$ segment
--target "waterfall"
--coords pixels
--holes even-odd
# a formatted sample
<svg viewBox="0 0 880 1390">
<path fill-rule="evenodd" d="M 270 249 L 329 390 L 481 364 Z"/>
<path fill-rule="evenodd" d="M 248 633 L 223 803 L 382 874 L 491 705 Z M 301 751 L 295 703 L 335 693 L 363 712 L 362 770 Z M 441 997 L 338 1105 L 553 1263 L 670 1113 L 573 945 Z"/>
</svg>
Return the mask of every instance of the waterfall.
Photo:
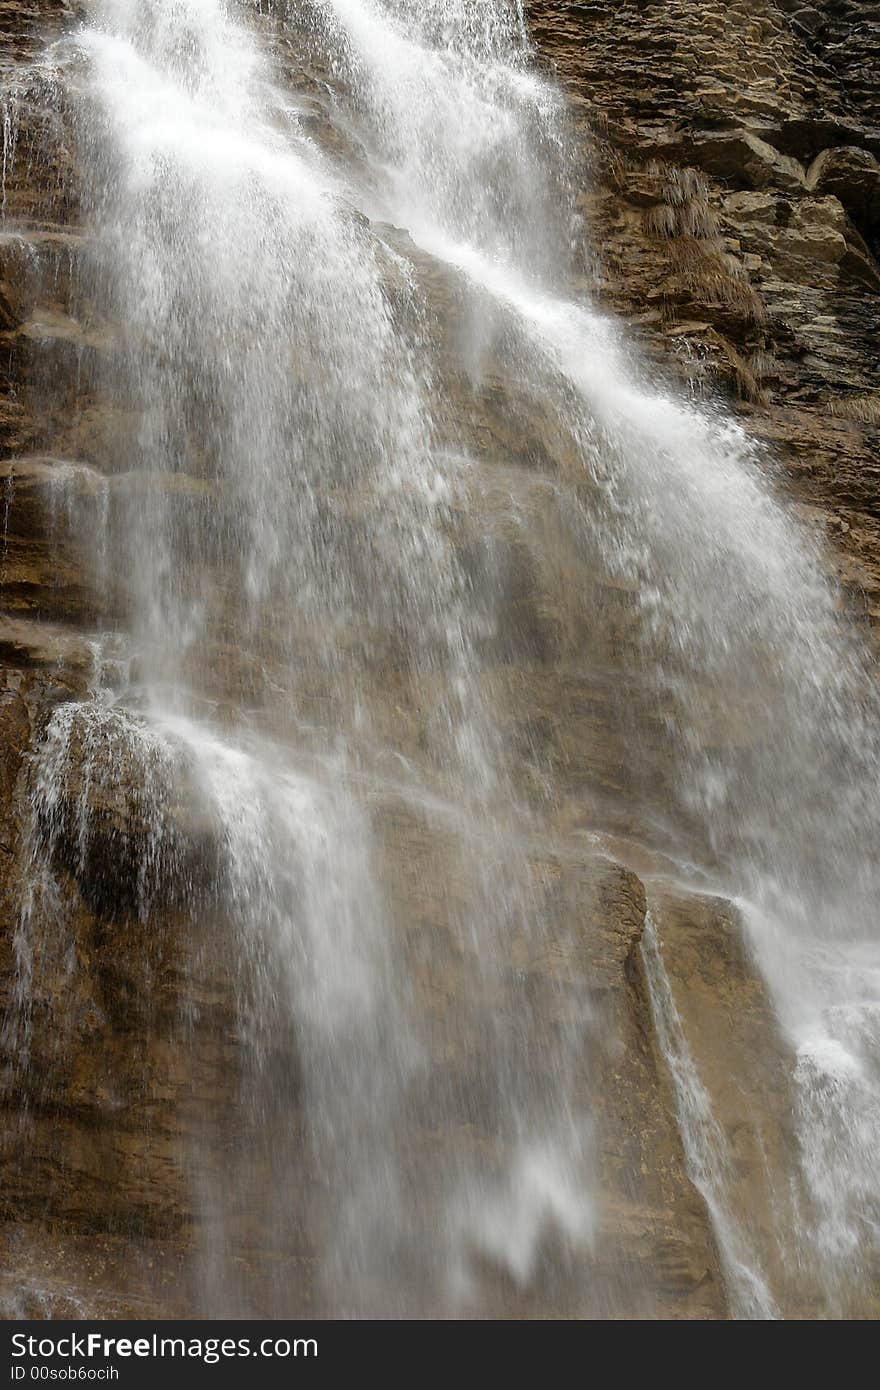
<svg viewBox="0 0 880 1390">
<path fill-rule="evenodd" d="M 727 1190 L 732 1162 L 726 1137 L 713 1114 L 711 1099 L 703 1084 L 690 1049 L 665 968 L 655 923 L 648 911 L 642 943 L 642 949 L 657 1035 L 673 1081 L 682 1139 L 690 1175 L 708 1204 L 722 1253 L 735 1316 L 768 1320 L 779 1315 L 746 1237 L 730 1214 Z"/>
<path fill-rule="evenodd" d="M 795 1243 L 819 1262 L 831 1312 L 875 1257 L 880 1218 L 874 1162 L 880 1123 L 880 957 L 876 929 L 880 721 L 868 658 L 840 618 L 821 554 L 772 493 L 770 462 L 734 420 L 650 380 L 617 326 L 595 309 L 565 102 L 535 68 L 522 7 L 516 0 L 98 0 L 53 55 L 72 107 L 90 241 L 79 288 L 115 341 L 99 385 L 113 403 L 104 470 L 69 461 L 52 471 L 50 515 L 89 530 L 102 631 L 89 693 L 52 711 L 31 762 L 15 996 L 3 1037 L 16 1062 L 6 1083 L 30 1091 L 33 1010 L 78 970 L 66 894 L 148 928 L 150 970 L 166 968 L 153 924 L 167 916 L 191 944 L 179 970 L 197 1003 L 174 1024 L 177 1046 L 199 1055 L 218 960 L 234 981 L 241 1136 L 189 1123 L 182 1165 L 202 1222 L 195 1280 L 200 1313 L 473 1316 L 528 1304 L 536 1280 L 570 1280 L 561 1306 L 615 1311 L 614 1292 L 593 1288 L 602 1241 L 601 1124 L 583 1077 L 608 1041 L 580 939 L 602 896 L 591 888 L 577 912 L 553 915 L 547 881 L 566 857 L 564 797 L 518 722 L 497 654 L 508 641 L 505 546 L 558 585 L 583 662 L 615 670 L 615 737 L 628 746 L 634 795 L 614 821 L 738 904 L 780 1024 L 792 1047 L 804 1223 Z M 778 1309 L 726 1201 L 730 1153 L 678 1015 L 650 915 L 642 947 L 658 1036 L 670 1071 L 689 1174 L 710 1210 L 735 1312 L 771 1317 Z M 504 455 L 502 404 L 488 464 L 469 420 L 500 379 L 538 443 L 534 474 Z M 238 1255 L 264 1246 L 317 1267 L 308 1300 L 273 1278 L 252 1288 Z M 567 553 L 625 610 L 624 638 L 590 594 L 565 591 Z M 15 143 L 15 116 L 4 113 L 3 194 Z M 63 1066 L 65 1000 L 59 1000 L 55 1066 Z M 530 781 L 516 767 L 517 739 L 529 743 Z"/>
</svg>

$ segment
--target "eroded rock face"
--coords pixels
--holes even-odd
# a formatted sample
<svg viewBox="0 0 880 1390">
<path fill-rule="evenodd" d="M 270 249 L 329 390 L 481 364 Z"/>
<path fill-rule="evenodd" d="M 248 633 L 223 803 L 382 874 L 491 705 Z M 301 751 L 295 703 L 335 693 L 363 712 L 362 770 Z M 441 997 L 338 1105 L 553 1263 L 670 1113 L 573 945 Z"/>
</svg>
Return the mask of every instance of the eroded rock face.
<svg viewBox="0 0 880 1390">
<path fill-rule="evenodd" d="M 584 211 L 596 229 L 604 298 L 626 317 L 647 350 L 699 393 L 725 386 L 756 437 L 768 441 L 781 468 L 780 485 L 803 505 L 808 520 L 828 533 L 854 612 L 872 619 L 877 601 L 877 315 L 880 286 L 875 203 L 880 131 L 877 124 L 876 17 L 859 4 L 801 4 L 761 0 L 740 3 L 572 4 L 535 0 L 527 7 L 539 50 L 568 90 L 598 167 L 584 192 Z"/>
<path fill-rule="evenodd" d="M 75 144 L 59 88 L 29 65 L 47 37 L 75 17 L 76 5 L 0 3 L 0 65 L 19 64 L 3 194 L 7 229 L 0 235 L 0 999 L 7 1021 L 3 1037 L 2 1296 L 10 1313 L 145 1316 L 241 1306 L 241 1283 L 254 1310 L 327 1312 L 316 1275 L 318 1233 L 296 1213 L 325 1210 L 324 1178 L 305 1156 L 309 1119 L 297 1067 L 296 1027 L 279 1032 L 265 1065 L 285 1078 L 283 1113 L 255 1113 L 245 1010 L 231 969 L 236 932 L 218 894 L 219 829 L 184 764 L 153 763 L 152 780 L 132 750 L 140 715 L 110 713 L 96 743 L 95 727 L 62 713 L 68 731 L 51 798 L 35 789 L 62 712 L 102 686 L 101 664 L 128 661 L 117 538 L 145 489 L 167 490 L 182 528 L 233 504 L 205 473 L 153 476 L 131 469 L 133 416 L 108 385 L 125 339 L 85 292 Z M 455 359 L 461 303 L 454 280 L 429 264 L 419 266 L 441 330 L 449 400 L 482 472 L 473 490 L 473 514 L 452 517 L 464 574 L 496 576 L 498 621 L 486 627 L 481 682 L 508 745 L 515 749 L 515 782 L 540 820 L 523 854 L 551 931 L 514 937 L 496 983 L 500 1008 L 524 978 L 531 1010 L 553 1032 L 584 1018 L 577 1095 L 596 1118 L 593 1159 L 600 1198 L 588 1257 L 545 1243 L 536 1269 L 518 1283 L 491 1252 L 479 1254 L 479 1306 L 483 1314 L 723 1317 L 734 1307 L 723 1252 L 681 1134 L 680 1115 L 642 950 L 647 885 L 673 995 L 731 1157 L 730 1207 L 750 1227 L 773 1298 L 783 1313 L 815 1316 L 822 1293 L 779 1260 L 780 1178 L 797 1167 L 796 1142 L 785 1121 L 792 1062 L 728 903 L 677 895 L 638 841 L 664 805 L 670 777 L 663 713 L 630 678 L 627 657 L 638 620 L 633 592 L 601 571 L 588 539 L 560 523 L 553 478 L 566 468 L 567 441 L 545 419 L 528 385 L 487 364 L 475 391 Z M 597 249 L 599 294 L 678 384 L 724 393 L 779 462 L 780 484 L 825 531 L 854 609 L 873 622 L 880 597 L 876 24 L 855 4 L 532 2 L 526 6 L 541 61 L 561 79 L 572 102 L 589 170 L 581 201 Z M 435 1172 L 499 1143 L 481 1068 L 486 1041 L 468 1010 L 468 982 L 478 965 L 456 930 L 457 902 L 468 889 L 461 851 L 428 808 L 386 795 L 369 808 L 396 940 L 413 982 L 414 1009 L 437 1062 L 410 1111 L 413 1173 Z M 371 669 L 363 683 L 374 726 L 415 762 L 424 753 L 433 695 L 429 679 L 413 680 L 389 635 L 351 634 L 353 657 Z M 269 632 L 210 651 L 212 709 L 259 708 L 261 689 L 277 680 Z M 43 876 L 30 913 L 56 912 L 56 925 L 30 960 L 22 909 L 36 856 Z M 261 1194 L 277 1185 L 282 1161 L 294 1209 L 267 1250 Z M 355 529 L 368 518 L 369 500 L 344 489 L 323 500 L 329 524 Z M 214 1230 L 197 1195 L 232 1187 L 241 1194 L 231 1229 Z M 231 1248 L 243 1274 L 210 1300 L 197 1272 Z M 303 687 L 302 706 L 325 718 L 337 696 L 325 675 Z M 331 149 L 343 139 L 328 123 L 317 83 L 315 132 Z M 389 248 L 418 256 L 398 229 L 380 229 Z M 222 547 L 216 557 L 216 605 L 226 606 Z M 303 652 L 320 649 L 322 633 L 298 633 Z"/>
</svg>

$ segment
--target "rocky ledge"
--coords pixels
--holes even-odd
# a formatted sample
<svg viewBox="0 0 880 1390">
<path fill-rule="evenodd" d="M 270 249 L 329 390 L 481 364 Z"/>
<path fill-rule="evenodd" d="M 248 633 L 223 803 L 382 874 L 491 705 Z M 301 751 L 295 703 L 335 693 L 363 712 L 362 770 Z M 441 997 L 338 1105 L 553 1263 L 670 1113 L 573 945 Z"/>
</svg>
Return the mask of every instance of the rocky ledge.
<svg viewBox="0 0 880 1390">
<path fill-rule="evenodd" d="M 768 443 L 780 485 L 827 538 L 854 613 L 873 624 L 880 615 L 880 379 L 877 334 L 880 285 L 880 10 L 859 0 L 597 0 L 593 3 L 530 0 L 526 8 L 541 58 L 564 85 L 593 163 L 585 170 L 583 206 L 598 249 L 602 295 L 608 306 L 627 320 L 644 350 L 697 393 L 724 392 L 754 435 Z"/>
</svg>

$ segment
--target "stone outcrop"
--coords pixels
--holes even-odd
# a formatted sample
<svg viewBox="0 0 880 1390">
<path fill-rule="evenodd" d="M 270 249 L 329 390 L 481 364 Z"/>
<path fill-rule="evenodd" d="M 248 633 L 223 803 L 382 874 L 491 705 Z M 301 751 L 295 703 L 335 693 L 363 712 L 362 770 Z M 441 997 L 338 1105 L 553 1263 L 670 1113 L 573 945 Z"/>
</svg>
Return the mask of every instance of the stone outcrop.
<svg viewBox="0 0 880 1390">
<path fill-rule="evenodd" d="M 724 390 L 752 433 L 770 446 L 780 485 L 828 541 L 855 615 L 875 621 L 878 601 L 878 364 L 876 328 L 880 290 L 876 199 L 880 140 L 877 111 L 879 23 L 871 5 L 774 0 L 578 3 L 531 0 L 528 10 L 539 53 L 567 89 L 594 166 L 585 170 L 583 207 L 599 248 L 600 291 L 608 306 L 628 320 L 642 349 L 699 394 Z"/>
</svg>

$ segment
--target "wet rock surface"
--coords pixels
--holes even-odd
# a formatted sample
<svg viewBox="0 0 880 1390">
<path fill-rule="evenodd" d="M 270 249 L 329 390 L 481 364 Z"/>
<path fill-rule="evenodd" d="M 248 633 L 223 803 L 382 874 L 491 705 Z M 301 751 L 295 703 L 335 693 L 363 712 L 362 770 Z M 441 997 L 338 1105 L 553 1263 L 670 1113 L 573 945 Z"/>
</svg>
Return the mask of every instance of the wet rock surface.
<svg viewBox="0 0 880 1390">
<path fill-rule="evenodd" d="M 644 349 L 698 394 L 724 389 L 752 433 L 770 446 L 781 490 L 807 509 L 808 522 L 826 533 L 853 610 L 872 620 L 877 602 L 877 456 L 878 362 L 875 327 L 880 299 L 876 213 L 877 163 L 880 146 L 876 95 L 878 26 L 870 7 L 833 3 L 805 6 L 766 0 L 729 4 L 544 3 L 535 0 L 527 7 L 539 51 L 570 93 L 595 167 L 585 174 L 583 208 L 599 249 L 601 292 L 609 307 L 627 318 Z"/>
<path fill-rule="evenodd" d="M 0 273 L 0 1004 L 4 1009 L 0 1212 L 6 1271 L 0 1293 L 9 1316 L 177 1315 L 202 1305 L 192 1257 L 216 1236 L 200 1222 L 191 1189 L 234 1184 L 255 1129 L 267 1120 L 248 1109 L 247 1021 L 236 1011 L 225 966 L 231 927 L 214 901 L 217 826 L 198 816 L 179 768 L 149 794 L 164 798 L 170 837 L 153 862 L 160 888 L 177 875 L 205 880 L 205 910 L 193 914 L 171 895 L 143 889 L 145 773 L 111 727 L 95 761 L 74 723 L 65 753 L 67 798 L 34 818 L 34 754 L 45 748 L 53 715 L 94 688 L 99 661 L 124 660 L 125 589 L 113 556 L 114 517 L 149 487 L 167 490 L 179 518 L 233 505 L 207 467 L 156 480 L 131 468 L 131 402 L 106 388 L 110 363 L 126 349 L 87 296 L 74 138 L 56 85 L 32 63 L 77 5 L 0 2 L 0 72 L 16 84 L 5 148 Z M 641 946 L 648 884 L 679 1010 L 733 1153 L 735 1202 L 754 1226 L 780 1302 L 791 1316 L 815 1316 L 818 1291 L 772 1266 L 780 1177 L 794 1165 L 786 1087 L 791 1065 L 729 904 L 671 891 L 643 843 L 670 779 L 663 713 L 627 673 L 635 604 L 560 519 L 554 479 L 566 470 L 566 447 L 522 383 L 487 369 L 478 394 L 455 378 L 456 290 L 448 275 L 421 267 L 449 344 L 450 396 L 482 472 L 454 526 L 465 572 L 501 574 L 499 622 L 484 636 L 482 684 L 516 757 L 516 782 L 543 825 L 522 848 L 554 929 L 540 951 L 527 935 L 511 940 L 505 968 L 528 980 L 532 1007 L 551 1033 L 582 1013 L 586 1032 L 578 1093 L 596 1115 L 595 1155 L 602 1195 L 589 1259 L 547 1245 L 531 1278 L 518 1283 L 486 1252 L 480 1268 L 481 1312 L 496 1316 L 727 1316 L 731 1305 L 709 1213 L 688 1166 L 673 1087 L 658 1039 Z M 585 153 L 582 208 L 597 254 L 599 294 L 662 374 L 700 395 L 720 393 L 767 452 L 778 487 L 824 537 L 854 613 L 872 624 L 880 612 L 880 397 L 876 337 L 880 211 L 880 25 L 857 4 L 531 2 L 526 6 L 539 57 L 566 87 Z M 392 918 L 414 980 L 414 1011 L 444 1066 L 411 1118 L 413 1165 L 441 1170 L 451 1151 L 496 1143 L 476 1061 L 485 1042 L 458 1011 L 475 965 L 456 933 L 456 897 L 467 889 L 460 848 L 443 840 L 442 817 L 394 793 L 377 774 L 369 815 L 386 867 Z M 278 1287 L 295 1287 L 297 1311 L 323 1311 L 315 1278 L 315 1234 L 292 1221 L 269 1251 L 255 1243 L 265 1223 L 258 1192 L 243 1191 L 232 1241 L 254 1309 L 272 1308 Z M 425 746 L 433 692 L 371 634 L 351 633 L 352 657 L 376 667 L 366 684 L 372 719 L 416 762 Z M 276 677 L 270 632 L 237 646 L 230 624 L 228 645 L 212 651 L 213 709 L 253 707 Z M 296 1148 L 309 1123 L 296 1077 L 296 1038 L 279 1036 L 275 1066 L 289 1070 L 290 1109 L 274 1117 L 296 1209 L 326 1202 L 321 1179 Z M 23 874 L 50 850 L 59 929 L 30 963 L 28 1015 L 21 1012 Z M 323 672 L 300 692 L 303 707 L 328 720 L 339 699 L 337 672 Z M 357 525 L 370 502 L 342 487 L 325 503 L 335 525 Z M 220 562 L 210 600 L 221 612 L 231 602 Z M 104 517 L 110 560 L 87 543 Z M 320 649 L 322 635 L 302 623 L 301 650 Z M 15 1067 L 28 1029 L 28 1076 Z M 548 778 L 560 791 L 547 807 Z"/>
</svg>

